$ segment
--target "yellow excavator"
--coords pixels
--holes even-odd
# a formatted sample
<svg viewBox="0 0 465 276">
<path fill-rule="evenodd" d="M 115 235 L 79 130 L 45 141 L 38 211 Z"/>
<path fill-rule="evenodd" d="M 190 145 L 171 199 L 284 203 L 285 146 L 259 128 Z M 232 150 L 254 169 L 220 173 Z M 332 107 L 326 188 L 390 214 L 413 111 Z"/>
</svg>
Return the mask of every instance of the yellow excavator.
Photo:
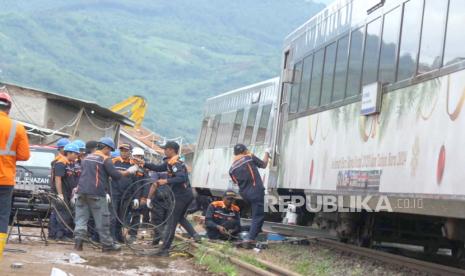
<svg viewBox="0 0 465 276">
<path fill-rule="evenodd" d="M 135 128 L 140 128 L 144 118 L 147 108 L 147 101 L 143 96 L 135 95 L 126 99 L 121 102 L 114 105 L 110 108 L 113 112 L 121 114 L 127 117 L 135 122 Z"/>
</svg>

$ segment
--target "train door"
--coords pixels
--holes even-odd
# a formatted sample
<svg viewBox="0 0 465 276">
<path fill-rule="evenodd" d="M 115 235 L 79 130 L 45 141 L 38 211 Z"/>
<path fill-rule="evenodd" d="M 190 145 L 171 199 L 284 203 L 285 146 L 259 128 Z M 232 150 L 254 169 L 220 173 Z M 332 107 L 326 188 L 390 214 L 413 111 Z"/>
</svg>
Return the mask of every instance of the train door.
<svg viewBox="0 0 465 276">
<path fill-rule="evenodd" d="M 282 129 L 285 121 L 287 120 L 288 110 L 288 97 L 290 89 L 290 83 L 292 79 L 292 72 L 288 69 L 292 67 L 290 66 L 291 54 L 291 50 L 287 48 L 284 52 L 283 68 L 280 80 L 279 90 L 278 97 L 278 111 L 276 123 L 275 128 L 275 132 L 273 146 L 274 149 L 272 159 L 272 167 L 275 171 L 278 169 L 281 150 Z"/>
</svg>

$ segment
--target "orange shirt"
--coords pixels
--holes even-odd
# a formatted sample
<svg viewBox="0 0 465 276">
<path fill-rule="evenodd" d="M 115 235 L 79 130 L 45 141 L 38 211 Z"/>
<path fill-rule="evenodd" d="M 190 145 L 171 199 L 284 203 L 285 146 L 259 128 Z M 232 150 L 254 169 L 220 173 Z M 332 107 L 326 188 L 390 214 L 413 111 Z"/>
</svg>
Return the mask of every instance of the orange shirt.
<svg viewBox="0 0 465 276">
<path fill-rule="evenodd" d="M 0 111 L 0 186 L 12 186 L 15 184 L 16 166 L 16 161 L 27 161 L 30 157 L 29 143 L 25 128 L 20 124 L 16 124 L 16 131 L 15 135 L 11 141 L 9 148 L 7 148 L 13 123 L 6 113 Z"/>
</svg>

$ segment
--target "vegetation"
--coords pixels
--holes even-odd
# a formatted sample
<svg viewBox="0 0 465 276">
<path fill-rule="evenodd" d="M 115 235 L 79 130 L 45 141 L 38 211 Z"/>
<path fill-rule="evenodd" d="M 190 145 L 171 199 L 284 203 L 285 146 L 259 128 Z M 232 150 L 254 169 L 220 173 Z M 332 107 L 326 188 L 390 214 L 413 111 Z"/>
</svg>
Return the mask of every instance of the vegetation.
<svg viewBox="0 0 465 276">
<path fill-rule="evenodd" d="M 281 59 L 281 48 L 285 36 L 324 7 L 307 0 L 234 0 L 174 0 L 170 1 L 154 0 L 100 0 L 53 1 L 49 0 L 27 1 L 0 0 L 0 79 L 5 82 L 15 83 L 94 101 L 108 107 L 130 95 L 137 94 L 145 96 L 149 102 L 149 108 L 145 123 L 147 127 L 169 137 L 184 135 L 193 143 L 199 127 L 203 103 L 206 98 L 234 88 L 278 75 Z"/>
<path fill-rule="evenodd" d="M 225 259 L 219 257 L 212 254 L 208 254 L 206 246 L 200 246 L 196 251 L 194 256 L 196 264 L 206 267 L 208 271 L 217 274 L 227 275 L 230 276 L 235 276 L 239 274 L 235 266 Z"/>
</svg>

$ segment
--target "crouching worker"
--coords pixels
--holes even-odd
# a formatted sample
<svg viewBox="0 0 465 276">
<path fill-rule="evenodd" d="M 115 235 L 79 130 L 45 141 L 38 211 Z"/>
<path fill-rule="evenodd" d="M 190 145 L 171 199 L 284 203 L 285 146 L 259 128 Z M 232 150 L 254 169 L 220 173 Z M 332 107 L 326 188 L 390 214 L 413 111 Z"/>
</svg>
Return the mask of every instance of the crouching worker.
<svg viewBox="0 0 465 276">
<path fill-rule="evenodd" d="M 109 190 L 109 177 L 115 180 L 119 180 L 123 177 L 128 176 L 137 172 L 138 166 L 133 166 L 124 171 L 120 172 L 115 168 L 110 157 L 111 151 L 115 149 L 115 144 L 111 138 L 102 138 L 99 142 L 96 152 L 88 155 L 82 162 L 82 172 L 77 189 L 77 195 L 75 225 L 75 250 L 82 251 L 83 242 L 87 237 L 87 225 L 91 214 L 94 219 L 96 228 L 102 245 L 102 251 L 116 251 L 122 248 L 114 242 L 110 234 L 110 214 L 108 206 L 111 197 L 105 192 Z"/>
<path fill-rule="evenodd" d="M 236 196 L 235 192 L 230 190 L 225 192 L 224 196 L 222 201 L 215 201 L 209 204 L 206 214 L 205 221 L 208 239 L 219 240 L 230 240 L 235 239 L 237 235 L 241 231 L 240 216 L 240 210 L 238 206 L 234 204 Z"/>
</svg>

